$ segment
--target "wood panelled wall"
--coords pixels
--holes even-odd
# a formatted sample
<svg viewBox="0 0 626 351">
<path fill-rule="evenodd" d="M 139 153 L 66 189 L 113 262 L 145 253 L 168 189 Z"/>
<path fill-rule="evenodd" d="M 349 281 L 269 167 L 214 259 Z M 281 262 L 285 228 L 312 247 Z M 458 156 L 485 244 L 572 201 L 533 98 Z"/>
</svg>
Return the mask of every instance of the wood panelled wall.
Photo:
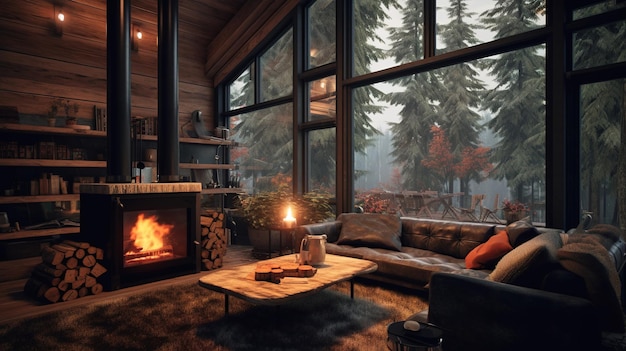
<svg viewBox="0 0 626 351">
<path fill-rule="evenodd" d="M 0 106 L 16 106 L 21 116 L 41 117 L 43 123 L 53 98 L 63 98 L 79 104 L 79 124 L 93 124 L 93 106 L 106 107 L 106 0 L 3 0 L 3 8 L 0 12 Z M 214 86 L 227 76 L 241 61 L 247 58 L 258 45 L 301 1 L 296 0 L 179 0 L 179 122 L 183 136 L 193 136 L 193 126 L 189 123 L 193 110 L 202 110 L 208 131 L 214 128 Z M 157 115 L 157 61 L 157 0 L 132 0 L 131 5 L 131 23 L 140 26 L 143 36 L 137 52 L 131 51 L 131 116 L 153 117 Z M 61 3 L 66 17 L 62 36 L 56 36 L 54 26 L 54 3 Z"/>
<path fill-rule="evenodd" d="M 56 36 L 54 28 L 54 6 L 52 1 L 32 0 L 4 0 L 0 18 L 0 105 L 17 107 L 21 115 L 41 115 L 43 121 L 53 99 L 58 97 L 78 103 L 80 107 L 78 114 L 80 124 L 89 124 L 93 119 L 93 106 L 106 107 L 106 0 L 78 0 L 62 2 L 66 18 L 62 36 Z M 179 1 L 179 124 L 187 130 L 193 129 L 189 123 L 192 111 L 199 109 L 203 111 L 208 129 L 213 130 L 213 82 L 203 74 L 207 47 L 211 40 L 236 12 L 244 1 L 220 2 L 220 14 L 229 14 L 229 18 L 211 18 L 212 11 L 200 1 Z M 139 25 L 144 35 L 137 52 L 131 51 L 131 115 L 147 117 L 157 116 L 157 11 L 157 1 L 149 0 L 132 1 L 131 13 L 132 23 Z M 194 23 L 190 21 L 198 17 L 198 12 L 204 13 L 207 20 Z"/>
</svg>

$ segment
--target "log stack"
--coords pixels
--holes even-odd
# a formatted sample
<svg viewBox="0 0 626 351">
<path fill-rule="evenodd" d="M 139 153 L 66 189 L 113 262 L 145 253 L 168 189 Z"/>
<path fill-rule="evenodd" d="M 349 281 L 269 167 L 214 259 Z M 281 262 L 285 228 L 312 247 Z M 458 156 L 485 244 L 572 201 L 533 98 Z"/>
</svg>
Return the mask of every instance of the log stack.
<svg viewBox="0 0 626 351">
<path fill-rule="evenodd" d="M 213 211 L 201 215 L 201 264 L 202 270 L 210 270 L 222 267 L 222 262 L 227 250 L 228 243 L 225 225 L 225 217 L 224 213 Z"/>
<path fill-rule="evenodd" d="M 65 240 L 63 242 L 46 246 L 42 250 L 42 262 L 36 265 L 24 287 L 24 292 L 28 295 L 46 302 L 53 303 L 71 300 L 88 295 L 96 295 L 103 291 L 103 286 L 96 280 L 108 270 L 100 263 L 104 256 L 103 250 L 87 243 Z"/>
</svg>

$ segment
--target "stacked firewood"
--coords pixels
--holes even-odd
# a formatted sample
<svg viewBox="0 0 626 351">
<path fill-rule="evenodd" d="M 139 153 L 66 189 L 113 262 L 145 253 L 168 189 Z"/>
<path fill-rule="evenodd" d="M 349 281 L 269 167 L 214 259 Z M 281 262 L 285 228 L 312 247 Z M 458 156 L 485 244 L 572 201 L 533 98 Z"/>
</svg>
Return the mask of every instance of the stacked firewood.
<svg viewBox="0 0 626 351">
<path fill-rule="evenodd" d="M 103 287 L 96 279 L 107 271 L 105 267 L 98 262 L 104 258 L 103 250 L 84 242 L 77 242 L 65 239 L 63 242 L 46 246 L 42 249 L 42 262 L 36 265 L 24 287 L 24 292 L 28 295 L 52 303 L 71 300 L 88 295 L 96 295 L 103 291 Z"/>
<path fill-rule="evenodd" d="M 225 217 L 224 213 L 215 211 L 201 215 L 201 266 L 203 270 L 209 270 L 221 267 L 223 259 L 227 251 L 227 238 L 225 225 Z"/>
</svg>

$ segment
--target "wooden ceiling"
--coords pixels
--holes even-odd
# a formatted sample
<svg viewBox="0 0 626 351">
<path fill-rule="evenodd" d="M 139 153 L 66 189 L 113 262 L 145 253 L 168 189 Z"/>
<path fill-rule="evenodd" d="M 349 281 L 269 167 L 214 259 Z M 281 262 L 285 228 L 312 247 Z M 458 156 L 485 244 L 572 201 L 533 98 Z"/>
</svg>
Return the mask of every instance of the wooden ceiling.
<svg viewBox="0 0 626 351">
<path fill-rule="evenodd" d="M 185 43 L 204 48 L 205 74 L 209 77 L 213 77 L 216 84 L 237 64 L 247 56 L 266 35 L 296 7 L 300 0 L 179 0 L 179 36 L 181 45 L 185 44 L 184 36 L 193 38 L 193 43 Z M 149 31 L 156 31 L 147 35 L 156 35 L 157 25 L 156 21 L 158 11 L 157 2 L 153 0 L 131 0 L 131 17 L 135 20 L 147 25 Z M 185 50 L 185 46 L 179 46 L 179 50 Z"/>
<path fill-rule="evenodd" d="M 179 29 L 182 33 L 191 32 L 195 34 L 194 37 L 203 37 L 203 43 L 198 43 L 207 46 L 226 25 L 242 8 L 246 2 L 252 2 L 255 0 L 180 0 L 178 9 L 179 15 Z M 135 19 L 141 22 L 146 23 L 154 22 L 158 13 L 157 1 L 151 0 L 131 0 L 131 16 Z"/>
</svg>

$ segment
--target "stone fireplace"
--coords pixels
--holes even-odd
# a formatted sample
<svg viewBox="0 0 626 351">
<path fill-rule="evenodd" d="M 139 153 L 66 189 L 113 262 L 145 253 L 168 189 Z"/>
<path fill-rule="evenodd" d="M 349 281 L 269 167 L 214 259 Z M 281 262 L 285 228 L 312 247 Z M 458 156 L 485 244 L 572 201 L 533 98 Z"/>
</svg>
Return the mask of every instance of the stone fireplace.
<svg viewBox="0 0 626 351">
<path fill-rule="evenodd" d="M 102 263 L 108 271 L 100 278 L 105 289 L 112 290 L 182 275 L 200 272 L 200 248 L 198 244 L 200 237 L 200 216 L 198 212 L 200 200 L 201 183 L 156 183 L 108 184 L 81 184 L 81 239 L 104 249 L 104 259 Z"/>
</svg>

